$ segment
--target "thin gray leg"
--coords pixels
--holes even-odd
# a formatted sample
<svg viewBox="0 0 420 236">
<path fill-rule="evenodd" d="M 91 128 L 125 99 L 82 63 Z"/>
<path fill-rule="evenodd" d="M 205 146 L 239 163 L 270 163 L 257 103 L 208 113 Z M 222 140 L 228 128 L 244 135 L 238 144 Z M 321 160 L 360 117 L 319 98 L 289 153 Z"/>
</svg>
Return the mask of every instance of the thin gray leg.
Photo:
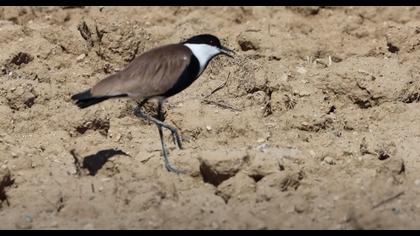
<svg viewBox="0 0 420 236">
<path fill-rule="evenodd" d="M 179 170 L 170 164 L 167 149 L 164 140 L 162 127 L 164 127 L 170 130 L 171 130 L 173 136 L 177 141 L 180 140 L 178 135 L 177 132 L 176 128 L 173 127 L 166 124 L 159 120 L 155 119 L 155 118 L 148 115 L 141 111 L 141 107 L 147 102 L 147 100 L 143 100 L 134 111 L 134 114 L 137 116 L 153 122 L 157 125 L 160 137 L 165 166 L 168 171 L 178 173 L 176 174 L 183 173 L 183 172 Z M 163 115 L 161 110 L 162 106 L 161 101 L 159 101 L 158 111 L 158 115 L 159 119 L 163 119 Z M 177 144 L 180 145 L 180 142 Z"/>
<path fill-rule="evenodd" d="M 177 169 L 177 168 L 170 164 L 169 160 L 166 146 L 164 140 L 162 126 L 158 125 L 157 125 L 160 137 L 162 148 L 164 160 L 165 165 L 166 169 L 170 172 L 173 172 L 179 174 L 184 172 Z"/>
<path fill-rule="evenodd" d="M 180 137 L 178 133 L 176 128 L 168 125 L 166 125 L 170 128 L 168 128 L 171 132 L 174 144 L 178 146 L 179 149 L 183 149 L 182 144 L 182 142 Z M 163 111 L 162 106 L 163 100 L 159 100 L 158 105 L 158 118 L 162 123 L 164 120 L 164 115 L 162 111 Z"/>
</svg>

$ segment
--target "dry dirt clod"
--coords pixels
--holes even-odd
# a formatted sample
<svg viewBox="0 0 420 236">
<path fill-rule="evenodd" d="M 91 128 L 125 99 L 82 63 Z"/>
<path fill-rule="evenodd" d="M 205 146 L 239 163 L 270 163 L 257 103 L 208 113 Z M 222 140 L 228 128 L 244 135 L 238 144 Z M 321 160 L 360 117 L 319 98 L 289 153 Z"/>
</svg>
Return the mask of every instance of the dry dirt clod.
<svg viewBox="0 0 420 236">
<path fill-rule="evenodd" d="M 248 154 L 244 151 L 238 150 L 227 151 L 221 150 L 214 150 L 212 151 L 205 151 L 201 153 L 201 160 L 200 169 L 204 182 L 207 182 L 217 186 L 224 181 L 235 175 L 242 167 L 242 166 L 248 162 L 249 158 Z"/>
<path fill-rule="evenodd" d="M 239 40 L 238 43 L 240 46 L 242 51 L 255 50 L 259 49 L 254 45 L 251 41 L 243 40 Z"/>
<path fill-rule="evenodd" d="M 256 186 L 254 180 L 243 173 L 238 173 L 238 174 L 220 184 L 217 188 L 216 194 L 220 196 L 224 199 L 226 203 L 228 203 L 230 199 L 235 198 L 235 200 L 241 201 L 245 199 L 247 195 L 249 195 L 256 191 L 255 190 Z"/>
<path fill-rule="evenodd" d="M 256 182 L 260 181 L 261 179 L 268 175 L 281 171 L 280 166 L 279 160 L 275 157 L 270 154 L 272 153 L 268 153 L 259 151 L 254 154 L 256 155 L 252 155 L 249 162 L 251 163 L 249 165 L 245 170 L 248 176 L 252 177 L 255 181 Z"/>
</svg>

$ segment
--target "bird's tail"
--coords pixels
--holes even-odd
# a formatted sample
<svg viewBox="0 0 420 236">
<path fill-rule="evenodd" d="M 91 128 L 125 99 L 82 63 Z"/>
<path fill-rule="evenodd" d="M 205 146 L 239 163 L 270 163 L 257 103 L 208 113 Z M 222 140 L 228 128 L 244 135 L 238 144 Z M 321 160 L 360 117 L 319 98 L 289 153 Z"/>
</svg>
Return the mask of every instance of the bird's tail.
<svg viewBox="0 0 420 236">
<path fill-rule="evenodd" d="M 83 92 L 76 94 L 71 97 L 72 100 L 76 101 L 76 105 L 80 108 L 82 108 L 82 109 L 101 102 L 111 98 L 121 97 L 125 97 L 128 95 L 124 94 L 112 96 L 102 96 L 98 97 L 92 96 L 90 89 Z"/>
</svg>

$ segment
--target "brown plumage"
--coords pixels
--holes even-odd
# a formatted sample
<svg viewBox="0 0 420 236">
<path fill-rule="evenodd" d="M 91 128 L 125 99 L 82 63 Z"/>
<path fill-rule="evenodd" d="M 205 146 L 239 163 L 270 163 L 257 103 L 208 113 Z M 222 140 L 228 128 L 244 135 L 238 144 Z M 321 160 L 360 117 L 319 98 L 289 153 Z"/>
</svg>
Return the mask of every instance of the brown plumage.
<svg viewBox="0 0 420 236">
<path fill-rule="evenodd" d="M 191 53 L 189 49 L 178 44 L 173 44 L 153 49 L 143 54 L 136 58 L 123 70 L 97 83 L 91 90 L 92 96 L 113 96 L 123 94 L 127 94 L 128 96 L 136 99 L 157 96 L 163 94 L 173 87 L 183 72 L 190 63 Z"/>
<path fill-rule="evenodd" d="M 127 96 L 132 98 L 137 101 L 141 101 L 144 99 L 162 95 L 169 91 L 173 88 L 181 76 L 186 70 L 191 61 L 192 52 L 188 48 L 178 44 L 172 44 L 159 47 L 146 52 L 137 57 L 124 69 L 100 81 L 89 90 L 80 93 L 73 96 L 72 99 L 77 101 L 77 105 L 82 108 L 101 102 L 110 98 Z"/>
</svg>

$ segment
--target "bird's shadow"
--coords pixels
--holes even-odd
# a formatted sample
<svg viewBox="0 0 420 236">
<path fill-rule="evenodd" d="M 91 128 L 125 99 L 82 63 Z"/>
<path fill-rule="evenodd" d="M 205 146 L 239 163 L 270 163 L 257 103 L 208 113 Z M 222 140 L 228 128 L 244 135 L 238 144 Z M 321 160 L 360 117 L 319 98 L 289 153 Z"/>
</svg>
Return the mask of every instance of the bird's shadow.
<svg viewBox="0 0 420 236">
<path fill-rule="evenodd" d="M 97 171 L 100 170 L 107 161 L 107 160 L 116 155 L 120 155 L 131 156 L 121 150 L 111 149 L 107 149 L 99 151 L 95 154 L 89 155 L 84 157 L 83 160 L 82 168 L 84 168 L 88 170 L 89 171 L 89 175 L 93 175 L 92 176 L 96 175 Z"/>
</svg>

